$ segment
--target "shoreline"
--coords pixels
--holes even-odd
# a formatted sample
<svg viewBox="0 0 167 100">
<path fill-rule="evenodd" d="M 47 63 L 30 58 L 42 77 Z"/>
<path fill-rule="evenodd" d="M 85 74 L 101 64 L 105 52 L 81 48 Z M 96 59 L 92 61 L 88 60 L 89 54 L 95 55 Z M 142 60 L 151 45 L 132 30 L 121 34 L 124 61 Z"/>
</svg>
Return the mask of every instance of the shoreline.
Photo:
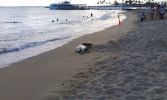
<svg viewBox="0 0 167 100">
<path fill-rule="evenodd" d="M 61 85 L 63 84 L 68 84 L 67 80 L 70 80 L 73 76 L 82 71 L 88 68 L 87 64 L 90 63 L 96 62 L 97 60 L 105 58 L 107 55 L 99 53 L 92 51 L 89 53 L 82 55 L 75 53 L 75 47 L 79 44 L 83 42 L 90 42 L 94 44 L 92 45 L 99 45 L 104 44 L 111 40 L 115 41 L 126 35 L 129 32 L 135 29 L 136 27 L 134 23 L 136 20 L 136 15 L 133 14 L 135 13 L 130 12 L 126 12 L 127 18 L 123 22 L 121 26 L 116 26 L 91 34 L 80 37 L 71 41 L 63 46 L 50 51 L 31 58 L 25 60 L 14 64 L 8 67 L 3 67 L 5 68 L 0 69 L 0 80 L 4 80 L 0 83 L 0 93 L 1 100 L 41 100 L 46 99 L 52 97 L 52 94 L 54 97 L 54 92 L 65 88 Z"/>
<path fill-rule="evenodd" d="M 1 59 L 0 62 L 0 68 L 6 67 L 22 61 L 33 57 L 43 53 L 47 52 L 51 50 L 53 50 L 64 45 L 77 38 L 82 37 L 82 36 L 91 34 L 95 33 L 99 31 L 102 31 L 108 28 L 115 26 L 115 24 L 117 24 L 117 18 L 116 13 L 119 14 L 122 16 L 120 21 L 125 20 L 126 16 L 123 15 L 124 11 L 115 11 L 114 10 L 115 14 L 112 14 L 116 17 L 113 18 L 113 22 L 114 23 L 108 24 L 108 22 L 106 27 L 105 24 L 103 28 L 103 26 L 99 29 L 93 28 L 93 30 L 87 29 L 91 31 L 85 32 L 87 31 L 83 31 L 82 30 L 81 35 L 76 35 L 72 36 L 74 35 L 69 36 L 69 40 L 67 35 L 67 39 L 63 39 L 63 37 L 61 41 L 61 38 L 59 43 L 59 39 L 55 41 L 56 40 L 52 39 L 47 40 L 50 41 L 51 41 L 50 43 L 47 43 L 47 41 L 45 45 L 45 43 L 41 45 L 33 46 L 37 44 L 35 43 L 28 43 L 28 47 L 27 44 L 24 45 L 20 47 L 20 49 L 16 47 L 9 49 L 9 51 L 6 47 L 3 51 L 5 52 L 3 53 L 1 53 L 0 58 Z M 16 57 L 15 59 L 15 55 L 18 55 L 17 59 Z M 109 21 L 109 23 L 112 22 L 112 21 Z M 92 24 L 94 28 L 95 23 L 94 25 Z M 74 34 L 76 34 L 75 31 Z M 8 57 L 8 59 L 5 58 Z M 116 21 L 114 21 L 115 20 L 116 18 Z M 44 40 L 43 42 L 45 42 Z M 54 41 L 53 43 L 52 41 Z M 101 27 L 101 24 L 100 25 Z M 108 26 L 109 25 L 111 26 Z"/>
</svg>

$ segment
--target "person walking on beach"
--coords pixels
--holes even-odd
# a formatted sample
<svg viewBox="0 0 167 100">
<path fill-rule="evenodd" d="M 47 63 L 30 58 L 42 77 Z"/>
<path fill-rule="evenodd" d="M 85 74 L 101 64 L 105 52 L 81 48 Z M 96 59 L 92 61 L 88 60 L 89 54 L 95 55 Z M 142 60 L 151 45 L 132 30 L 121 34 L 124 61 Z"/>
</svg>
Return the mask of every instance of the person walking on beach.
<svg viewBox="0 0 167 100">
<path fill-rule="evenodd" d="M 163 5 L 160 6 L 160 12 L 159 10 L 160 14 L 160 19 L 164 19 L 165 9 Z"/>
<path fill-rule="evenodd" d="M 156 10 L 156 19 L 158 19 L 160 15 L 160 5 L 157 5 Z"/>
<path fill-rule="evenodd" d="M 145 13 L 142 11 L 141 10 L 139 17 L 140 17 L 140 21 L 143 22 L 145 18 Z"/>
<path fill-rule="evenodd" d="M 150 8 L 150 18 L 153 19 L 154 19 L 154 14 L 155 10 L 154 9 L 154 4 L 152 4 Z"/>
</svg>

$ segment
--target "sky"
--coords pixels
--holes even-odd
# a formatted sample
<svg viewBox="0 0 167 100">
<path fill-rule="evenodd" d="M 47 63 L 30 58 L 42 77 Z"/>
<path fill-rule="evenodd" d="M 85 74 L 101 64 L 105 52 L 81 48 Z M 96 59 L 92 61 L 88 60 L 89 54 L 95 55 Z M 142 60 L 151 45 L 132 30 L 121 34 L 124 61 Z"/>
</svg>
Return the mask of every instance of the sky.
<svg viewBox="0 0 167 100">
<path fill-rule="evenodd" d="M 64 0 L 0 0 L 0 6 L 47 6 L 51 4 L 52 3 L 57 2 L 61 2 Z M 97 1 L 104 1 L 102 0 L 67 0 L 70 1 L 73 3 L 79 3 L 77 4 L 81 3 L 91 5 L 95 5 Z M 114 3 L 115 0 L 105 0 L 108 1 L 113 1 Z M 162 1 L 160 0 L 153 0 L 156 1 Z M 123 1 L 121 0 L 116 0 L 118 1 Z"/>
</svg>

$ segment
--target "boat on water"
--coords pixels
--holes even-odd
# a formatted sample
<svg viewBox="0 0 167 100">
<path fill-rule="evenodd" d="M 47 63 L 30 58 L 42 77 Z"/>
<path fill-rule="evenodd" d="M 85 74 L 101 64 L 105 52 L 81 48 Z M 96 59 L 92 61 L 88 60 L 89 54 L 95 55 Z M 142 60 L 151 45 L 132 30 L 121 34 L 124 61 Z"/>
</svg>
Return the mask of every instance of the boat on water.
<svg viewBox="0 0 167 100">
<path fill-rule="evenodd" d="M 61 3 L 54 3 L 50 4 L 49 8 L 52 10 L 87 10 L 88 8 L 86 4 L 71 4 L 69 1 L 65 1 Z"/>
</svg>

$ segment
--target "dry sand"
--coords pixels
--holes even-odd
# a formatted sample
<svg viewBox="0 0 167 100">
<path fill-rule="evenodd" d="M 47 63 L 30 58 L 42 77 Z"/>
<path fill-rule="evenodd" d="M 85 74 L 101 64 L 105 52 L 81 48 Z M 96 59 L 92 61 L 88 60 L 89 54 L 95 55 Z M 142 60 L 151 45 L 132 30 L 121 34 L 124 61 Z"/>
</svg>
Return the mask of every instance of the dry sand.
<svg viewBox="0 0 167 100">
<path fill-rule="evenodd" d="M 109 56 L 102 60 L 97 62 L 91 66 L 88 71 L 83 72 L 76 75 L 72 81 L 71 88 L 69 85 L 69 89 L 64 91 L 60 95 L 56 97 L 56 100 L 167 100 L 167 29 L 166 24 L 167 26 L 167 20 L 155 20 L 153 21 L 147 21 L 142 23 L 138 23 L 138 28 L 134 31 L 129 32 L 128 34 L 124 36 L 120 39 L 116 41 L 111 40 L 107 43 L 103 45 L 98 45 L 95 47 L 95 51 L 100 53 L 104 53 Z"/>
<path fill-rule="evenodd" d="M 86 72 L 90 65 L 92 65 L 96 62 L 107 57 L 117 56 L 117 45 L 115 45 L 115 53 L 110 51 L 105 45 L 109 40 L 114 41 L 118 41 L 128 33 L 133 30 L 137 28 L 135 23 L 136 21 L 136 15 L 130 12 L 126 12 L 127 20 L 124 21 L 121 26 L 117 26 L 92 34 L 84 36 L 74 40 L 67 44 L 61 47 L 56 49 L 39 55 L 23 61 L 12 65 L 8 67 L 0 69 L 0 100 L 56 100 L 57 95 L 65 95 L 59 91 L 65 91 L 69 89 L 67 87 L 71 86 L 71 82 L 76 82 L 70 80 L 74 79 L 78 78 L 73 76 L 80 72 L 79 78 L 82 74 L 82 71 Z M 82 55 L 76 54 L 74 48 L 79 44 L 83 42 L 90 42 L 95 45 L 95 49 L 89 53 Z M 96 97 L 96 92 L 94 92 L 93 87 L 89 94 Z M 98 68 L 103 71 L 107 71 L 106 68 L 97 67 L 97 73 L 99 73 Z M 100 77 L 95 75 L 92 76 L 94 79 L 89 82 L 90 83 Z M 118 71 L 114 72 L 112 66 L 110 72 L 113 70 L 113 73 L 120 73 Z M 99 83 L 93 83 L 89 86 L 97 85 Z M 89 93 L 89 89 L 83 91 Z M 115 75 L 114 76 L 110 75 L 110 77 L 119 77 Z M 112 80 L 112 82 L 116 82 L 117 79 Z M 122 80 L 121 76 L 119 79 Z M 122 74 L 125 72 L 123 70 Z M 74 100 L 74 98 L 70 99 Z M 96 65 L 100 66 L 99 64 Z M 113 60 L 108 60 L 111 61 Z M 124 69 L 127 67 L 123 68 Z M 104 72 L 99 72 L 102 73 Z M 89 79 L 91 78 L 86 78 Z M 99 82 L 101 81 L 96 81 Z M 81 90 L 83 89 L 78 89 Z"/>
</svg>

